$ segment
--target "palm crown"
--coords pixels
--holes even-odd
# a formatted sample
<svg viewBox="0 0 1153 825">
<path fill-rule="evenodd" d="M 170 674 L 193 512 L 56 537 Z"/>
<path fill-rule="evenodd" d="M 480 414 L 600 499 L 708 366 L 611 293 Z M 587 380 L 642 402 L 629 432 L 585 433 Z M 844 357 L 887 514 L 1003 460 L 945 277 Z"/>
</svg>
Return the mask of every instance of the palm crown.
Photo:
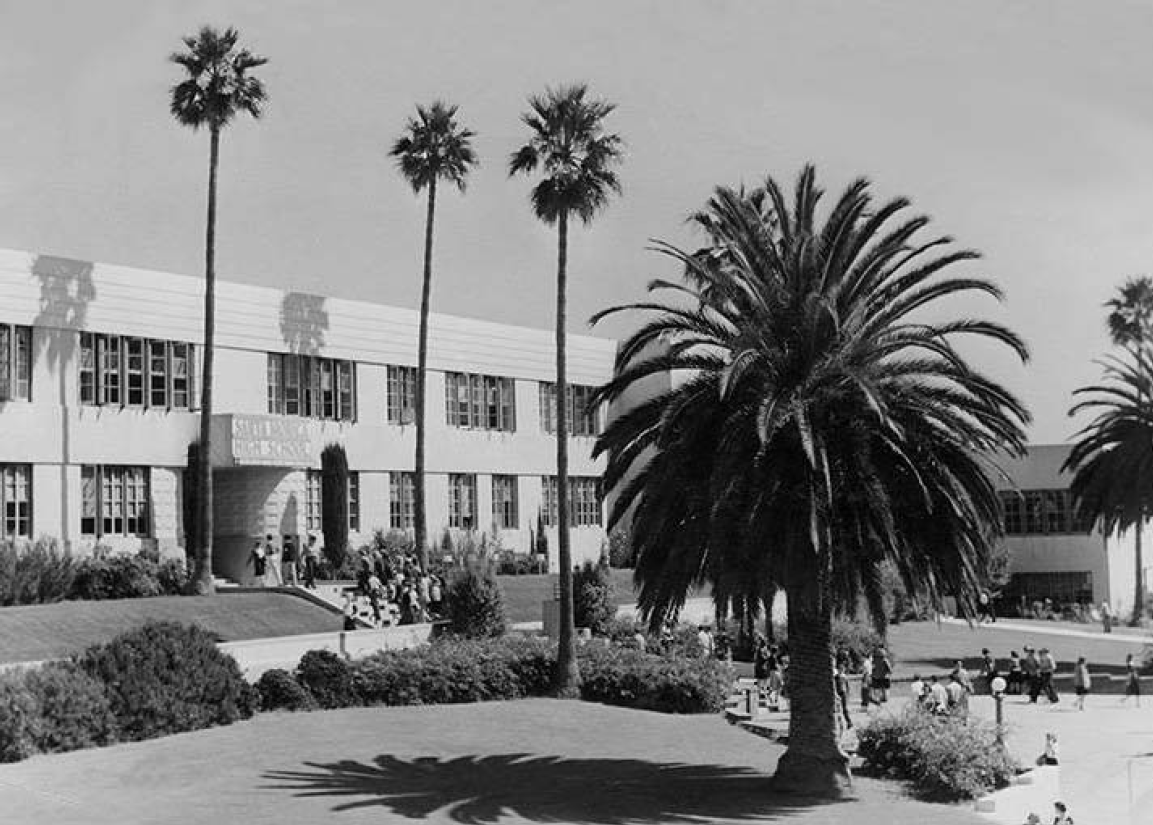
<svg viewBox="0 0 1153 825">
<path fill-rule="evenodd" d="M 1129 278 L 1121 287 L 1117 296 L 1107 301 L 1105 306 L 1109 311 L 1107 321 L 1109 332 L 1114 344 L 1125 346 L 1140 343 L 1148 339 L 1153 329 L 1153 280 L 1146 276 Z"/>
<path fill-rule="evenodd" d="M 226 28 L 223 33 L 205 25 L 197 35 L 183 38 L 187 51 L 172 54 L 169 59 L 187 70 L 187 77 L 172 87 L 170 113 L 182 124 L 197 129 L 204 125 L 214 130 L 221 130 L 242 110 L 259 119 L 267 96 L 263 82 L 249 74 L 250 70 L 268 63 L 267 59 L 254 55 L 246 49 L 237 49 L 239 34 L 234 28 Z"/>
<path fill-rule="evenodd" d="M 417 106 L 417 117 L 407 120 L 404 134 L 394 142 L 389 154 L 396 158 L 398 168 L 417 193 L 437 180 L 447 180 L 464 191 L 469 170 L 479 162 L 471 144 L 475 132 L 459 126 L 456 120 L 457 108 L 436 100 L 430 107 Z"/>
<path fill-rule="evenodd" d="M 543 96 L 529 97 L 529 110 L 521 119 L 531 132 L 530 140 L 510 157 L 509 175 L 542 172 L 542 178 L 533 189 L 531 199 L 534 211 L 538 218 L 549 224 L 555 223 L 562 214 L 576 214 L 586 225 L 605 206 L 610 195 L 620 191 L 620 182 L 613 167 L 619 163 L 622 153 L 620 137 L 604 131 L 603 120 L 616 108 L 613 104 L 589 97 L 586 84 L 549 89 Z"/>
<path fill-rule="evenodd" d="M 819 225 L 816 208 L 822 195 L 810 166 L 799 177 L 792 203 L 773 179 L 751 194 L 720 188 L 696 221 L 707 231 L 707 247 L 692 253 L 657 244 L 689 273 L 684 284 L 655 280 L 649 290 L 670 297 L 613 308 L 593 318 L 630 309 L 656 313 L 619 348 L 616 377 L 599 391 L 598 401 L 616 399 L 650 376 L 671 371 L 684 379 L 610 423 L 595 449 L 609 456 L 604 482 L 616 494 L 608 522 L 619 523 L 634 506 L 632 529 L 639 555 L 636 573 L 640 605 L 655 623 L 682 602 L 689 585 L 703 581 L 775 583 L 820 580 L 814 598 L 842 608 L 854 607 L 861 593 L 876 613 L 880 607 L 879 564 L 891 558 L 908 585 L 924 587 L 932 597 L 974 589 L 1000 520 L 991 454 L 1023 451 L 1026 410 L 1008 391 L 970 367 L 953 344 L 958 335 L 994 339 L 1027 359 L 1026 346 L 1013 332 L 993 322 L 968 318 L 930 324 L 922 310 L 962 293 L 1001 294 L 985 279 L 943 276 L 946 269 L 979 256 L 970 250 L 949 250 L 950 238 L 918 239 L 927 217 L 906 218 L 904 198 L 874 206 L 865 179 L 852 183 Z"/>
</svg>

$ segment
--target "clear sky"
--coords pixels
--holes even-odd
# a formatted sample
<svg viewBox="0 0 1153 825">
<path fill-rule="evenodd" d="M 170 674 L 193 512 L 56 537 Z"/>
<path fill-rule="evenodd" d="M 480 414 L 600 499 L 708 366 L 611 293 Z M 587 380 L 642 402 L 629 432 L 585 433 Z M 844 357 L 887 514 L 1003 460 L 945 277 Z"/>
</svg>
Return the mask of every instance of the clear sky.
<svg viewBox="0 0 1153 825">
<path fill-rule="evenodd" d="M 1034 440 L 1063 441 L 1074 429 L 1066 414 L 1072 389 L 1098 376 L 1092 360 L 1108 348 L 1101 305 L 1126 276 L 1153 271 L 1153 11 L 1151 4 L 1063 2 L 736 2 L 487 0 L 483 2 L 217 2 L 0 0 L 0 246 L 193 274 L 202 272 L 207 136 L 178 127 L 167 113 L 168 90 L 179 74 L 164 58 L 202 23 L 238 26 L 247 45 L 272 60 L 261 72 L 271 96 L 261 122 L 241 121 L 223 136 L 217 270 L 228 279 L 414 307 L 418 303 L 423 209 L 385 155 L 415 104 L 440 97 L 459 104 L 483 162 L 464 196 L 444 196 L 438 214 L 434 310 L 542 327 L 552 324 L 555 235 L 531 218 L 525 182 L 506 179 L 507 157 L 525 134 L 517 119 L 527 95 L 548 85 L 582 79 L 620 106 L 609 124 L 627 140 L 623 195 L 591 229 L 574 232 L 571 247 L 571 331 L 586 332 L 585 318 L 604 306 L 638 297 L 649 278 L 670 273 L 668 264 L 644 248 L 651 237 L 692 244 L 683 220 L 719 183 L 756 183 L 768 172 L 790 183 L 801 163 L 812 160 L 830 191 L 866 174 L 882 195 L 906 194 L 945 233 L 986 254 L 980 270 L 1005 287 L 1008 304 L 963 306 L 1006 321 L 1029 339 L 1035 360 L 1025 369 L 983 350 L 978 362 L 1012 386 L 1035 412 Z M 598 327 L 597 334 L 619 336 L 627 324 Z"/>
</svg>

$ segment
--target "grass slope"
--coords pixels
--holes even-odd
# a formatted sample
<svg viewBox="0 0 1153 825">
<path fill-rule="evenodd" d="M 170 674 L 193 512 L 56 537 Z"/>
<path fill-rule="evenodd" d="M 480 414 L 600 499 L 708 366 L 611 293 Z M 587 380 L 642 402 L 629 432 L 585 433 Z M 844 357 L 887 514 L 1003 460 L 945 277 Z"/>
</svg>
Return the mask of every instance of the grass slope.
<svg viewBox="0 0 1153 825">
<path fill-rule="evenodd" d="M 149 621 L 162 620 L 199 624 L 225 641 L 322 632 L 341 628 L 340 617 L 301 598 L 281 593 L 222 593 L 216 596 L 198 597 L 169 597 L 100 601 L 75 601 L 0 609 L 0 662 L 30 661 L 68 656 Z"/>
</svg>

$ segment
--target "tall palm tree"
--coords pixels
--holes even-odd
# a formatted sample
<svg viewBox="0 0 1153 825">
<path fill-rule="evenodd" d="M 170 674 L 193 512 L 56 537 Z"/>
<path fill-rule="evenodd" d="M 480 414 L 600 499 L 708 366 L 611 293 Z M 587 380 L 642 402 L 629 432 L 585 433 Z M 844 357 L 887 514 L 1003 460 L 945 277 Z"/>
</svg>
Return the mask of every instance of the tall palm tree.
<svg viewBox="0 0 1153 825">
<path fill-rule="evenodd" d="M 427 572 L 427 525 L 424 482 L 426 425 L 425 412 L 428 330 L 432 276 L 432 247 L 437 185 L 440 180 L 453 184 L 463 193 L 470 169 L 479 163 L 470 142 L 476 133 L 458 125 L 456 119 L 457 107 L 436 100 L 428 108 L 417 106 L 417 117 L 408 119 L 402 136 L 395 141 L 389 153 L 396 160 L 399 170 L 418 195 L 426 187 L 428 191 L 419 330 L 417 382 L 415 397 L 416 430 L 414 495 L 415 543 L 422 573 Z"/>
<path fill-rule="evenodd" d="M 617 492 L 609 518 L 610 527 L 632 512 L 640 606 L 650 618 L 680 604 L 690 587 L 731 570 L 781 586 L 787 598 L 792 707 L 788 748 L 773 780 L 782 791 L 839 795 L 848 787 L 848 763 L 836 736 L 831 623 L 836 612 L 853 612 L 862 595 L 876 624 L 884 623 L 880 567 L 887 559 L 934 600 L 951 593 L 968 612 L 1001 521 L 991 455 L 1023 453 L 1027 411 L 1008 391 L 973 368 L 953 345 L 958 336 L 996 340 L 1025 360 L 1027 350 L 1018 335 L 998 324 L 975 318 L 933 322 L 945 302 L 967 292 L 1001 295 L 988 280 L 951 274 L 954 266 L 979 257 L 973 251 L 948 249 L 949 238 L 920 239 L 927 217 L 905 217 L 906 199 L 874 204 L 866 180 L 854 181 L 820 219 L 814 169 L 804 168 L 791 201 L 771 177 L 762 188 L 763 199 L 721 188 L 710 203 L 709 256 L 657 244 L 692 274 L 682 282 L 653 281 L 649 300 L 607 310 L 592 319 L 631 309 L 653 314 L 619 348 L 616 376 L 595 394 L 595 400 L 614 400 L 653 375 L 676 370 L 683 380 L 613 420 L 596 443 L 596 454 L 608 453 L 605 485 Z"/>
<path fill-rule="evenodd" d="M 1104 304 L 1108 310 L 1107 323 L 1111 339 L 1115 345 L 1126 346 L 1150 342 L 1153 337 L 1153 280 L 1147 276 L 1137 276 L 1129 279 L 1120 287 L 1116 296 Z"/>
<path fill-rule="evenodd" d="M 1128 359 L 1109 358 L 1104 361 L 1104 383 L 1076 389 L 1074 395 L 1084 399 L 1074 405 L 1069 414 L 1096 413 L 1094 419 L 1078 433 L 1077 439 L 1062 469 L 1074 473 L 1071 490 L 1078 512 L 1099 522 L 1105 534 L 1134 529 L 1135 586 L 1131 625 L 1140 624 L 1145 597 L 1142 528 L 1153 511 L 1153 350 L 1147 347 L 1130 346 Z"/>
<path fill-rule="evenodd" d="M 171 54 L 170 61 L 185 69 L 186 77 L 171 88 L 170 111 L 177 122 L 196 131 L 203 127 L 208 129 L 210 139 L 205 260 L 204 338 L 202 365 L 200 448 L 203 459 L 198 465 L 200 474 L 196 504 L 197 546 L 193 549 L 194 569 L 191 586 L 196 593 L 210 593 L 213 589 L 212 569 L 213 499 L 211 456 L 211 429 L 214 347 L 215 301 L 215 236 L 218 158 L 221 131 L 239 114 L 245 112 L 258 119 L 267 98 L 264 84 L 249 72 L 266 64 L 268 60 L 238 47 L 239 33 L 231 27 L 221 32 L 206 25 L 195 35 L 182 38 L 186 51 Z"/>
<path fill-rule="evenodd" d="M 530 197 L 535 217 L 557 228 L 558 247 L 556 298 L 556 420 L 558 540 L 560 599 L 559 649 L 554 684 L 556 695 L 576 695 L 580 677 L 575 655 L 572 561 L 569 527 L 568 438 L 566 363 L 566 306 L 568 223 L 571 215 L 588 225 L 607 204 L 611 195 L 621 191 L 616 169 L 622 157 L 621 137 L 605 130 L 604 121 L 616 107 L 605 100 L 592 98 L 585 83 L 546 90 L 544 95 L 529 97 L 529 110 L 520 118 L 530 131 L 529 140 L 510 157 L 509 175 L 541 173 Z"/>
</svg>

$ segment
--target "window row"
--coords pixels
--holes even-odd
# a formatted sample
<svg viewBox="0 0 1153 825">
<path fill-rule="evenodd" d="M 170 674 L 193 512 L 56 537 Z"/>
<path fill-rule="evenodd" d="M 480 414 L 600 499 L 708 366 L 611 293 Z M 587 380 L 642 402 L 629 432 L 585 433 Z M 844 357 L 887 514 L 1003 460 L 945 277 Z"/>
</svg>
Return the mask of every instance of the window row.
<svg viewBox="0 0 1153 825">
<path fill-rule="evenodd" d="M 32 340 L 31 327 L 7 324 L 0 324 L 0 402 L 15 400 L 31 401 L 31 350 Z"/>
<path fill-rule="evenodd" d="M 9 539 L 20 537 L 31 538 L 31 467 L 27 464 L 0 464 L 0 512 L 2 519 L 0 538 Z"/>
<path fill-rule="evenodd" d="M 455 373 L 445 373 L 446 397 L 446 421 L 450 426 L 511 432 L 516 431 L 515 402 L 515 381 L 511 378 L 475 374 Z"/>
<path fill-rule="evenodd" d="M 1065 489 L 1044 489 L 1040 490 L 1004 491 L 1000 493 L 1004 516 L 1004 531 L 1008 535 L 1080 534 L 1092 532 L 1094 519 L 1076 512 L 1070 491 Z"/>
<path fill-rule="evenodd" d="M 449 474 L 449 527 L 459 529 L 475 529 L 479 527 L 477 507 L 477 479 L 475 474 Z M 570 526 L 598 526 L 602 524 L 602 502 L 599 479 L 594 477 L 570 477 L 569 498 Z M 520 522 L 517 476 L 494 474 L 491 478 L 492 488 L 492 524 L 499 529 L 518 529 Z M 390 528 L 395 529 L 412 529 L 414 525 L 414 474 L 410 472 L 392 472 L 390 476 Z M 557 526 L 556 477 L 542 477 L 543 502 L 542 515 L 547 526 Z"/>
<path fill-rule="evenodd" d="M 353 421 L 356 417 L 355 372 L 353 362 L 312 356 L 278 353 L 268 353 L 267 366 L 268 413 L 292 415 L 330 420 Z"/>
<path fill-rule="evenodd" d="M 566 405 L 568 431 L 570 436 L 595 436 L 601 433 L 600 413 L 598 408 L 591 403 L 596 388 L 590 386 L 569 384 L 566 388 Z M 549 382 L 540 382 L 539 387 L 539 401 L 542 429 L 547 433 L 554 434 L 557 429 L 557 384 Z"/>
<path fill-rule="evenodd" d="M 190 343 L 84 332 L 80 334 L 79 393 L 80 404 L 130 406 L 163 409 L 191 409 L 194 405 L 193 399 L 194 349 Z"/>
</svg>

